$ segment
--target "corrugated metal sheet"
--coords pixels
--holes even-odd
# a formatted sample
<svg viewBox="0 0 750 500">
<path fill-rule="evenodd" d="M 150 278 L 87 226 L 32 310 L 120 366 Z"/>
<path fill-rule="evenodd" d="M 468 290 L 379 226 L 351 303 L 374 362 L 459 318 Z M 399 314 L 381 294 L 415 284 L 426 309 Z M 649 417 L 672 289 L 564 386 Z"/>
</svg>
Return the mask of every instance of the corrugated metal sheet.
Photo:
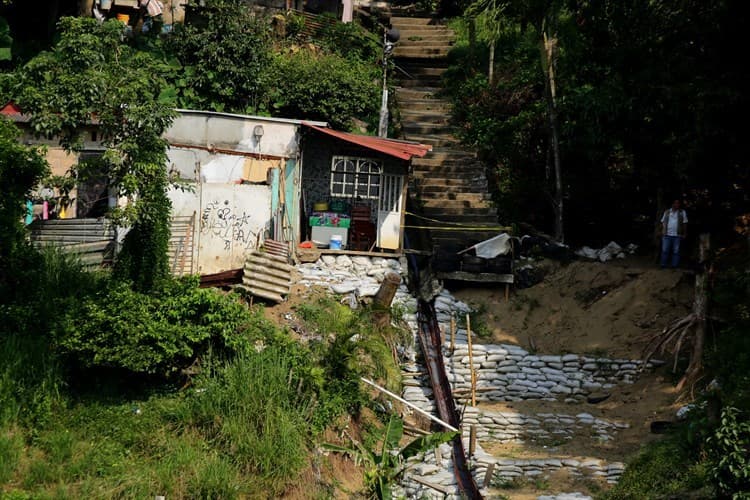
<svg viewBox="0 0 750 500">
<path fill-rule="evenodd" d="M 317 126 L 307 122 L 303 122 L 304 126 L 344 141 L 391 156 L 404 160 L 410 160 L 415 156 L 422 157 L 432 150 L 432 146 L 419 143 L 361 135 L 338 131 Z"/>
<path fill-rule="evenodd" d="M 115 234 L 114 229 L 107 219 L 65 219 L 41 221 L 35 221 L 31 226 L 31 241 L 35 246 L 54 245 L 59 247 L 68 253 L 76 254 L 87 269 L 92 269 L 111 264 L 114 256 L 114 240 Z"/>
<path fill-rule="evenodd" d="M 100 218 L 98 219 L 59 219 L 33 222 L 30 227 L 31 231 L 31 240 L 35 243 L 47 242 L 55 244 L 65 244 L 80 243 L 110 240 L 114 239 L 114 229 L 107 219 Z"/>
<path fill-rule="evenodd" d="M 291 277 L 293 266 L 289 265 L 286 257 L 263 251 L 256 250 L 248 257 L 244 267 L 243 283 L 235 287 L 252 295 L 277 302 L 284 302 L 284 297 L 290 293 L 291 285 Z"/>
</svg>

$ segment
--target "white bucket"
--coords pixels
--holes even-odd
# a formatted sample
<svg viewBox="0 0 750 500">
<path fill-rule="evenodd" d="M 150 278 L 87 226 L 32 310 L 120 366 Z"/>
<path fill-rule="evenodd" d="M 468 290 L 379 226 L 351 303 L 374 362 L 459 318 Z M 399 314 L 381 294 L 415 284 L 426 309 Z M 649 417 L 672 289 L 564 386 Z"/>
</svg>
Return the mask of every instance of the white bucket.
<svg viewBox="0 0 750 500">
<path fill-rule="evenodd" d="M 340 250 L 342 247 L 342 243 L 343 239 L 341 235 L 332 235 L 330 238 L 330 244 L 329 248 L 333 250 Z"/>
</svg>

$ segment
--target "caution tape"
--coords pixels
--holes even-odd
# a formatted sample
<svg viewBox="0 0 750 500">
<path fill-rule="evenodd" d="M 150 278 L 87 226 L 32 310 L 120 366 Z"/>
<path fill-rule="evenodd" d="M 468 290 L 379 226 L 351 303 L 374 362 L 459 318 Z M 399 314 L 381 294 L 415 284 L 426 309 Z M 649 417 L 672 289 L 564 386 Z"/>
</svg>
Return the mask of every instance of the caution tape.
<svg viewBox="0 0 750 500">
<path fill-rule="evenodd" d="M 459 231 L 511 231 L 513 227 L 505 226 L 477 226 L 470 223 L 463 223 L 443 221 L 426 217 L 407 211 L 404 214 L 431 222 L 435 222 L 441 224 L 441 226 L 415 226 L 405 225 L 404 228 L 421 229 L 432 229 L 448 231 L 448 230 Z"/>
<path fill-rule="evenodd" d="M 510 228 L 503 227 L 497 226 L 498 227 L 490 226 L 468 227 L 451 227 L 429 226 L 417 226 L 405 225 L 401 227 L 415 229 L 427 229 L 443 231 L 498 231 L 509 230 Z"/>
</svg>

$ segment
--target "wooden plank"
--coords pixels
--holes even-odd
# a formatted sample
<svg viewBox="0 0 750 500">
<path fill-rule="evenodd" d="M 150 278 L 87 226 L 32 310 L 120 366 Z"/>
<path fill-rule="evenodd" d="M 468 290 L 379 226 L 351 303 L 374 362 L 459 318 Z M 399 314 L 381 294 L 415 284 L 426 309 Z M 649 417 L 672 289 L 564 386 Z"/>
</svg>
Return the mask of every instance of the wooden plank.
<svg viewBox="0 0 750 500">
<path fill-rule="evenodd" d="M 514 283 L 514 274 L 475 273 L 471 273 L 463 271 L 457 271 L 453 272 L 441 272 L 436 274 L 439 279 L 450 280 L 465 281 L 482 282 L 505 283 L 511 284 Z"/>
<path fill-rule="evenodd" d="M 389 252 L 371 251 L 338 250 L 324 249 L 317 249 L 321 254 L 326 255 L 346 255 L 378 257 L 387 258 L 400 258 L 403 254 L 399 252 L 387 253 Z"/>
</svg>

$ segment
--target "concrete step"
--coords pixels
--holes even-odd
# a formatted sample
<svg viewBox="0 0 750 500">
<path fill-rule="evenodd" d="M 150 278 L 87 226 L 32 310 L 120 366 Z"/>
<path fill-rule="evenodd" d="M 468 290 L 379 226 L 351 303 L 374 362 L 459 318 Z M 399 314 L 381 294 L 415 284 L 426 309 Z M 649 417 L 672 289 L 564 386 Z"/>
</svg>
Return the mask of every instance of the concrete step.
<svg viewBox="0 0 750 500">
<path fill-rule="evenodd" d="M 418 47 L 398 47 L 394 50 L 394 54 L 396 57 L 417 58 L 445 58 L 452 47 L 451 45 L 440 45 L 442 46 Z"/>
<path fill-rule="evenodd" d="M 434 87 L 438 87 L 441 82 L 441 76 L 421 76 L 411 79 L 401 78 L 398 83 L 400 87 L 405 88 L 411 88 Z"/>
<path fill-rule="evenodd" d="M 422 168 L 415 167 L 413 171 L 413 178 L 421 181 L 426 180 L 439 178 L 448 179 L 485 178 L 485 174 L 483 166 L 479 165 L 452 165 L 448 166 L 438 166 Z"/>
<path fill-rule="evenodd" d="M 456 139 L 452 132 L 452 128 L 444 123 L 437 124 L 428 122 L 406 120 L 402 119 L 403 130 L 407 135 L 414 134 L 437 136 L 446 136 L 446 138 L 449 134 L 451 139 Z"/>
<path fill-rule="evenodd" d="M 427 200 L 423 200 L 422 205 L 423 209 L 432 208 L 438 208 L 446 210 L 457 209 L 489 209 L 493 208 L 492 203 L 485 201 L 480 202 L 465 200 L 432 199 Z"/>
<path fill-rule="evenodd" d="M 464 201 L 472 203 L 484 203 L 492 201 L 490 197 L 487 193 L 459 192 L 444 191 L 439 193 L 435 193 L 431 195 L 431 199 L 435 201 Z"/>
<path fill-rule="evenodd" d="M 447 147 L 459 145 L 459 140 L 450 134 L 439 134 L 429 135 L 411 134 L 405 133 L 404 136 L 406 140 L 414 141 L 438 147 Z"/>
<path fill-rule="evenodd" d="M 446 162 L 459 162 L 476 161 L 476 155 L 472 152 L 458 149 L 442 148 L 435 148 L 423 158 L 415 158 L 411 163 L 416 166 L 422 166 L 426 167 L 433 166 L 439 166 Z"/>
<path fill-rule="evenodd" d="M 397 47 L 404 48 L 413 48 L 424 47 L 443 46 L 447 45 L 451 47 L 454 43 L 454 39 L 450 36 L 433 36 L 429 39 L 426 40 L 422 37 L 418 35 L 413 35 L 408 39 L 398 44 Z"/>
<path fill-rule="evenodd" d="M 434 112 L 432 113 L 440 112 L 445 113 L 448 117 L 452 106 L 445 101 L 432 99 L 410 99 L 404 100 L 398 99 L 400 109 L 405 109 L 416 112 L 422 111 L 425 112 Z"/>
<path fill-rule="evenodd" d="M 446 113 L 438 113 L 421 111 L 417 111 L 401 109 L 400 113 L 402 124 L 409 123 L 424 123 L 445 125 L 449 125 L 450 116 Z"/>
<path fill-rule="evenodd" d="M 450 192 L 457 193 L 461 192 L 466 193 L 480 193 L 486 191 L 487 185 L 486 180 L 475 179 L 471 180 L 438 178 L 436 179 L 426 179 L 422 181 L 416 180 L 414 185 L 419 197 L 423 199 L 431 199 L 434 194 L 439 193 Z"/>
<path fill-rule="evenodd" d="M 427 25 L 423 26 L 415 25 L 404 25 L 402 26 L 394 26 L 399 30 L 400 36 L 399 44 L 403 41 L 408 41 L 410 37 L 421 36 L 446 36 L 455 37 L 455 33 L 449 27 L 438 25 Z"/>
<path fill-rule="evenodd" d="M 438 25 L 436 19 L 429 17 L 411 17 L 395 16 L 390 18 L 390 21 L 393 26 L 417 26 Z"/>
<path fill-rule="evenodd" d="M 442 42 L 455 43 L 455 37 L 451 32 L 435 30 L 426 31 L 417 31 L 410 34 L 408 30 L 406 30 L 407 36 L 401 35 L 398 45 L 401 46 L 409 46 L 418 42 L 432 42 L 430 43 Z"/>
<path fill-rule="evenodd" d="M 425 207 L 421 212 L 428 215 L 433 218 L 442 220 L 445 218 L 453 218 L 453 220 L 460 220 L 472 222 L 476 216 L 477 217 L 489 216 L 491 221 L 496 221 L 496 216 L 494 213 L 494 208 L 486 207 L 462 207 L 441 206 L 437 207 Z"/>
<path fill-rule="evenodd" d="M 438 97 L 438 95 L 442 89 L 438 86 L 414 86 L 410 87 L 396 87 L 396 96 L 401 100 L 413 100 L 430 99 L 443 101 L 447 103 L 448 101 Z"/>
<path fill-rule="evenodd" d="M 435 67 L 430 65 L 424 66 L 420 65 L 404 64 L 401 68 L 412 76 L 419 78 L 427 77 L 440 78 L 445 72 L 448 68 L 440 67 Z M 402 75 L 403 80 L 408 77 Z"/>
</svg>

